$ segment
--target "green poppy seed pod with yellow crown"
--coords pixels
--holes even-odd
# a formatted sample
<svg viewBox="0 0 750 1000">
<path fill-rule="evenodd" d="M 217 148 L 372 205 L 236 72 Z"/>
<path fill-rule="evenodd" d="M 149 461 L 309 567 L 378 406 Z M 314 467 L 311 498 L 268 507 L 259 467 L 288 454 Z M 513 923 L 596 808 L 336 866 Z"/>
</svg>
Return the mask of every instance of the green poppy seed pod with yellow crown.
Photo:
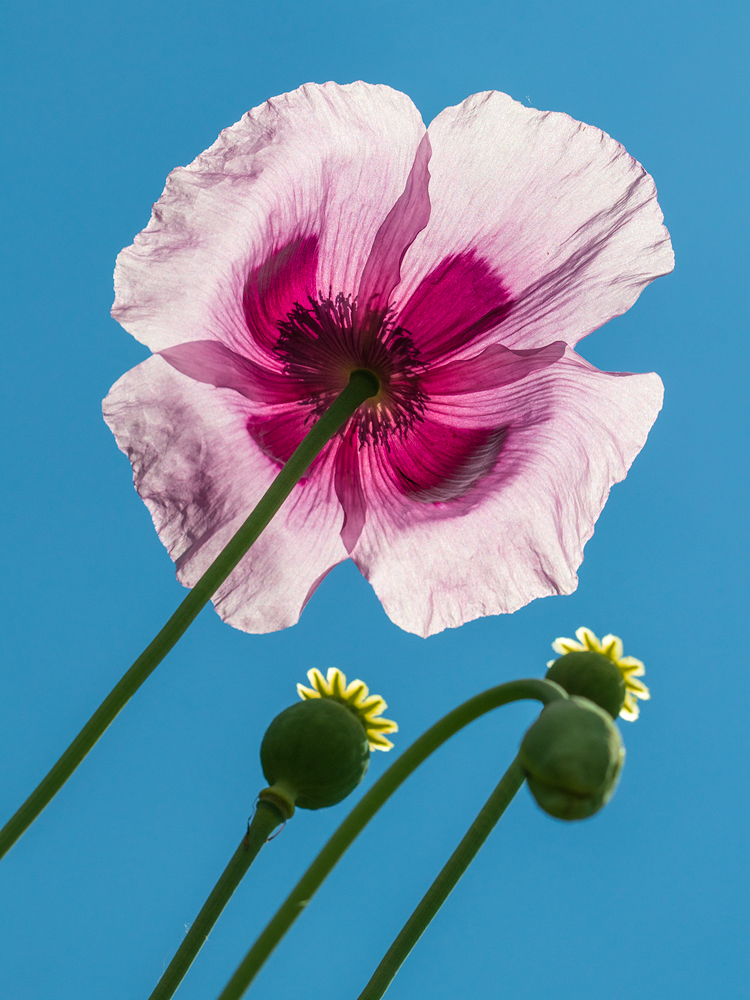
<svg viewBox="0 0 750 1000">
<path fill-rule="evenodd" d="M 550 815 L 563 820 L 583 819 L 595 814 L 608 802 L 614 792 L 624 757 L 624 750 L 619 732 L 607 711 L 585 698 L 573 696 L 568 699 L 553 702 L 545 707 L 536 721 L 527 732 L 520 747 L 519 758 L 532 794 L 541 808 Z"/>
<path fill-rule="evenodd" d="M 608 712 L 612 718 L 617 718 L 624 704 L 626 695 L 626 684 L 622 673 L 615 662 L 602 653 L 587 650 L 567 653 L 551 663 L 545 678 L 556 682 L 569 694 L 583 697 L 595 703 Z"/>
<path fill-rule="evenodd" d="M 261 744 L 261 763 L 265 777 L 271 787 L 260 794 L 261 798 L 273 801 L 282 806 L 287 803 L 289 816 L 294 810 L 294 805 L 307 809 L 317 809 L 334 805 L 351 793 L 364 777 L 369 764 L 369 745 L 366 730 L 356 714 L 339 701 L 331 698 L 320 698 L 299 702 L 286 709 L 271 722 Z"/>
</svg>

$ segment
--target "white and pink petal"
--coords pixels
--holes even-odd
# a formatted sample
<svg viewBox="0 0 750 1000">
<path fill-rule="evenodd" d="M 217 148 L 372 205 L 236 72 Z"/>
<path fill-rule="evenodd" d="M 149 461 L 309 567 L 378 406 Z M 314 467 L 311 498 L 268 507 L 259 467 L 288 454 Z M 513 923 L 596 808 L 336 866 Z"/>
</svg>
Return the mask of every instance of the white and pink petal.
<svg viewBox="0 0 750 1000">
<path fill-rule="evenodd" d="M 177 567 L 177 578 L 188 588 L 193 586 L 241 525 L 279 471 L 279 464 L 264 453 L 248 430 L 249 416 L 244 398 L 233 390 L 216 388 L 182 375 L 156 355 L 127 373 L 113 387 L 104 402 L 104 416 L 122 450 L 133 464 L 135 486 L 151 513 L 157 532 Z M 343 516 L 333 488 L 332 471 L 323 461 L 319 476 L 302 480 L 249 552 L 213 597 L 216 610 L 226 622 L 247 632 L 270 632 L 294 624 L 312 593 L 330 570 L 348 555 L 339 537 Z"/>
<path fill-rule="evenodd" d="M 172 172 L 147 228 L 119 256 L 115 277 L 116 299 L 112 314 L 125 328 L 155 352 L 191 340 L 217 339 L 255 361 L 256 346 L 248 336 L 247 310 L 257 318 L 261 342 L 296 301 L 320 291 L 355 295 L 379 230 L 405 190 L 426 128 L 410 98 L 386 86 L 360 83 L 308 85 L 252 109 L 188 166 Z M 412 232 L 419 223 L 419 209 L 406 211 L 402 224 Z M 245 297 L 248 278 L 252 278 L 249 298 Z"/>
<path fill-rule="evenodd" d="M 534 348 L 562 338 L 570 345 L 630 307 L 646 284 L 673 268 L 673 254 L 651 177 L 619 144 L 603 132 L 560 113 L 536 111 L 497 91 L 475 94 L 460 105 L 445 109 L 428 127 L 432 148 L 430 194 L 432 208 L 429 225 L 416 239 L 404 258 L 402 282 L 395 293 L 395 303 L 408 314 L 410 298 L 442 271 L 461 270 L 461 282 L 474 281 L 482 308 L 471 311 L 475 341 L 499 340 L 510 348 Z M 434 350 L 441 344 L 449 351 L 461 346 L 454 318 L 440 335 L 439 314 L 442 304 L 454 315 L 450 274 L 432 290 L 433 327 L 428 338 Z"/>
<path fill-rule="evenodd" d="M 571 352 L 564 360 L 500 391 L 494 425 L 487 430 L 505 434 L 491 465 L 472 484 L 441 501 L 421 487 L 413 492 L 396 487 L 387 467 L 370 460 L 365 486 L 368 500 L 367 519 L 352 557 L 374 588 L 389 617 L 405 630 L 426 636 L 484 615 L 513 612 L 535 598 L 575 590 L 584 546 L 613 484 L 624 478 L 633 459 L 643 445 L 662 403 L 662 384 L 656 375 L 628 375 L 600 372 Z M 487 459 L 480 444 L 478 462 Z"/>
</svg>

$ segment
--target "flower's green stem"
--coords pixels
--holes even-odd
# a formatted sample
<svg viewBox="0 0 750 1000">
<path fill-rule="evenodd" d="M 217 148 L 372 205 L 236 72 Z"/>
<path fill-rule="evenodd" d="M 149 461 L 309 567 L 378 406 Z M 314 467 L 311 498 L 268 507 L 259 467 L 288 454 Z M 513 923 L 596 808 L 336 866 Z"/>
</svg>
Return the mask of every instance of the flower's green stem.
<svg viewBox="0 0 750 1000">
<path fill-rule="evenodd" d="M 148 1000 L 169 1000 L 177 989 L 227 903 L 272 831 L 283 821 L 283 816 L 271 803 L 260 801 L 246 834 L 186 935 L 183 941 Z"/>
<path fill-rule="evenodd" d="M 381 1000 L 401 966 L 429 924 L 454 888 L 525 780 L 519 761 L 516 757 L 460 843 L 396 938 L 357 1000 Z"/>
<path fill-rule="evenodd" d="M 446 715 L 413 743 L 390 767 L 355 806 L 326 844 L 256 941 L 221 994 L 218 1000 L 239 1000 L 279 941 L 310 901 L 313 895 L 356 837 L 391 795 L 428 756 L 459 730 L 482 715 L 505 704 L 522 699 L 534 699 L 546 704 L 568 696 L 556 683 L 538 679 L 516 680 L 493 688 L 470 699 Z"/>
<path fill-rule="evenodd" d="M 346 387 L 308 433 L 244 523 L 191 590 L 166 624 L 110 693 L 68 748 L 26 801 L 0 831 L 0 858 L 10 849 L 63 785 L 128 701 L 175 644 L 260 535 L 315 458 L 363 402 L 380 391 L 377 378 L 368 371 L 358 370 L 353 372 Z"/>
</svg>

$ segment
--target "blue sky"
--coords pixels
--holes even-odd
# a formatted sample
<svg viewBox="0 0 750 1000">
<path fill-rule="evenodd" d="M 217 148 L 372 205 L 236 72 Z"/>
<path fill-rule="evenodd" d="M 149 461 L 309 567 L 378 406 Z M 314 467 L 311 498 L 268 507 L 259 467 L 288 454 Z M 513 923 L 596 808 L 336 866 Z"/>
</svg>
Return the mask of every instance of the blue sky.
<svg viewBox="0 0 750 1000">
<path fill-rule="evenodd" d="M 311 667 L 339 666 L 385 696 L 400 727 L 397 752 L 452 706 L 496 682 L 543 672 L 552 640 L 582 625 L 623 636 L 627 651 L 645 661 L 653 696 L 636 724 L 621 724 L 629 755 L 618 794 L 601 816 L 568 826 L 544 817 L 523 790 L 395 981 L 388 998 L 474 998 L 652 1000 L 742 996 L 747 982 L 747 468 L 747 9 L 738 3 L 554 3 L 437 5 L 409 0 L 349 3 L 134 2 L 63 5 L 31 1 L 5 14 L 2 124 L 3 280 L 3 659 L 0 680 L 0 808 L 3 819 L 17 807 L 178 603 L 183 593 L 100 412 L 100 400 L 118 377 L 148 353 L 109 318 L 113 258 L 142 228 L 171 168 L 190 161 L 250 107 L 308 81 L 386 83 L 411 95 L 426 121 L 473 92 L 496 88 L 536 107 L 564 112 L 609 131 L 653 174 L 678 259 L 675 273 L 649 286 L 631 311 L 588 338 L 580 352 L 601 369 L 660 372 L 667 390 L 664 410 L 626 481 L 615 487 L 586 552 L 576 594 L 536 602 L 512 616 L 484 619 L 425 641 L 396 629 L 351 563 L 332 572 L 293 629 L 262 637 L 235 632 L 208 609 L 126 709 L 56 800 L 0 866 L 3 1000 L 127 1000 L 148 995 L 236 844 L 262 784 L 257 752 L 264 729 Z M 495 713 L 461 734 L 415 776 L 361 837 L 267 965 L 250 996 L 354 998 L 507 765 L 536 709 L 521 704 Z M 299 814 L 261 854 L 183 984 L 179 1000 L 213 999 L 277 905 L 355 798 L 331 810 Z M 389 762 L 376 754 L 364 789 Z"/>
</svg>

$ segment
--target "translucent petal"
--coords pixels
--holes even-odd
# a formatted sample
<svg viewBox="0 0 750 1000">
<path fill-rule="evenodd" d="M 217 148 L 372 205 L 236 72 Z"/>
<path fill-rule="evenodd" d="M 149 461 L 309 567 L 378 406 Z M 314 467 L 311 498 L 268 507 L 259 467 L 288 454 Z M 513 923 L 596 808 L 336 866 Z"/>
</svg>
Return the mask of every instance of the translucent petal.
<svg viewBox="0 0 750 1000">
<path fill-rule="evenodd" d="M 635 676 L 640 676 L 645 674 L 645 667 L 643 662 L 631 656 L 621 656 L 618 661 L 618 665 L 624 674 Z"/>
<path fill-rule="evenodd" d="M 321 289 L 355 295 L 378 233 L 403 194 L 426 130 L 418 111 L 409 97 L 386 86 L 358 82 L 344 86 L 309 84 L 263 103 L 221 134 L 215 143 L 188 166 L 172 171 L 148 226 L 118 258 L 115 282 L 117 297 L 112 313 L 125 328 L 154 351 L 212 335 L 237 351 L 249 341 L 242 307 L 242 289 L 249 274 L 261 268 L 274 251 L 315 238 L 314 274 L 305 262 L 305 281 L 295 287 L 290 301 Z M 389 260 L 387 237 L 400 236 L 404 227 L 418 231 L 419 220 L 410 209 L 414 201 L 406 196 L 376 250 L 374 291 L 381 290 L 381 270 L 392 274 L 409 239 L 399 245 L 396 262 Z M 270 329 L 291 298 L 271 282 L 272 302 L 263 303 Z"/>
<path fill-rule="evenodd" d="M 585 650 L 585 646 L 571 639 L 563 637 L 559 637 L 551 644 L 554 651 L 564 655 L 571 652 L 576 652 Z M 550 666 L 553 661 L 550 661 L 547 666 Z"/>
<path fill-rule="evenodd" d="M 623 644 L 621 639 L 617 636 L 610 634 L 606 634 L 601 641 L 602 652 L 615 662 L 619 661 L 623 653 Z"/>
<path fill-rule="evenodd" d="M 472 458 L 469 467 L 472 475 L 446 497 L 436 489 L 406 495 L 394 480 L 394 466 L 409 447 L 409 434 L 386 450 L 368 446 L 359 453 L 368 515 L 351 557 L 370 582 L 390 618 L 405 630 L 426 636 L 485 615 L 513 612 L 537 597 L 574 591 L 584 546 L 614 482 L 623 479 L 661 405 L 662 385 L 656 376 L 601 373 L 576 356 L 568 355 L 557 363 L 491 393 L 496 410 L 490 429 L 505 431 L 482 467 Z M 418 464 L 422 450 L 410 458 L 412 466 Z M 452 474 L 452 486 L 462 479 Z"/>
<path fill-rule="evenodd" d="M 132 465 L 135 485 L 151 513 L 158 535 L 174 561 L 179 581 L 191 588 L 227 544 L 276 477 L 280 467 L 247 430 L 253 404 L 235 391 L 206 384 L 178 372 L 159 356 L 153 356 L 124 375 L 113 387 L 103 404 L 105 419 Z M 339 535 L 343 516 L 333 486 L 330 465 L 324 456 L 306 481 L 298 484 L 273 520 L 212 598 L 222 619 L 247 632 L 265 633 L 293 625 L 322 579 L 348 555 Z"/>
<path fill-rule="evenodd" d="M 643 700 L 650 700 L 651 695 L 648 687 L 641 682 L 631 677 L 625 677 L 626 688 L 637 697 Z"/>
<path fill-rule="evenodd" d="M 405 187 L 379 228 L 363 271 L 357 295 L 358 303 L 365 308 L 381 315 L 386 311 L 392 291 L 399 284 L 401 264 L 405 253 L 420 231 L 427 225 L 430 215 L 430 203 L 428 191 L 429 179 L 428 165 L 431 153 L 430 140 L 425 132 L 420 142 Z"/>
<path fill-rule="evenodd" d="M 371 737 L 368 736 L 369 745 L 371 750 L 378 750 L 387 751 L 393 748 L 394 744 L 385 737 L 374 733 Z"/>
<path fill-rule="evenodd" d="M 471 95 L 458 106 L 446 108 L 431 123 L 428 131 L 432 145 L 430 196 L 433 207 L 429 222 L 405 256 L 397 299 L 406 299 L 437 262 L 465 252 L 468 244 L 502 280 L 512 307 L 500 318 L 504 344 L 511 348 L 537 348 L 563 336 L 571 344 L 629 308 L 649 281 L 672 270 L 674 260 L 668 234 L 663 225 L 653 180 L 621 145 L 600 130 L 559 113 L 539 111 L 523 105 L 496 91 Z"/>
<path fill-rule="evenodd" d="M 355 679 L 348 684 L 345 691 L 346 700 L 356 708 L 360 708 L 362 702 L 369 696 L 369 690 L 366 684 L 361 679 Z"/>
<path fill-rule="evenodd" d="M 585 649 L 597 652 L 602 652 L 601 643 L 593 631 L 585 627 L 582 627 L 576 630 L 576 636 L 582 644 Z"/>
<path fill-rule="evenodd" d="M 330 688 L 321 671 L 317 668 L 311 668 L 307 673 L 308 679 L 315 690 L 318 691 L 320 696 L 330 696 Z"/>
<path fill-rule="evenodd" d="M 369 695 L 358 707 L 359 711 L 368 718 L 376 716 L 382 713 L 387 708 L 387 704 L 381 696 L 377 695 Z"/>
<path fill-rule="evenodd" d="M 631 694 L 626 694 L 625 702 L 620 712 L 620 717 L 628 721 L 635 721 L 639 716 L 639 707 L 635 698 Z"/>
<path fill-rule="evenodd" d="M 327 675 L 328 684 L 330 693 L 333 697 L 345 700 L 346 682 L 346 676 L 337 668 L 329 668 Z"/>
<path fill-rule="evenodd" d="M 376 719 L 368 719 L 366 725 L 367 733 L 376 732 L 385 733 L 398 731 L 398 725 L 394 721 L 382 718 Z"/>
<path fill-rule="evenodd" d="M 320 692 L 314 689 L 306 687 L 299 682 L 297 685 L 297 691 L 299 695 L 303 700 L 308 699 L 320 698 L 321 696 Z"/>
</svg>

